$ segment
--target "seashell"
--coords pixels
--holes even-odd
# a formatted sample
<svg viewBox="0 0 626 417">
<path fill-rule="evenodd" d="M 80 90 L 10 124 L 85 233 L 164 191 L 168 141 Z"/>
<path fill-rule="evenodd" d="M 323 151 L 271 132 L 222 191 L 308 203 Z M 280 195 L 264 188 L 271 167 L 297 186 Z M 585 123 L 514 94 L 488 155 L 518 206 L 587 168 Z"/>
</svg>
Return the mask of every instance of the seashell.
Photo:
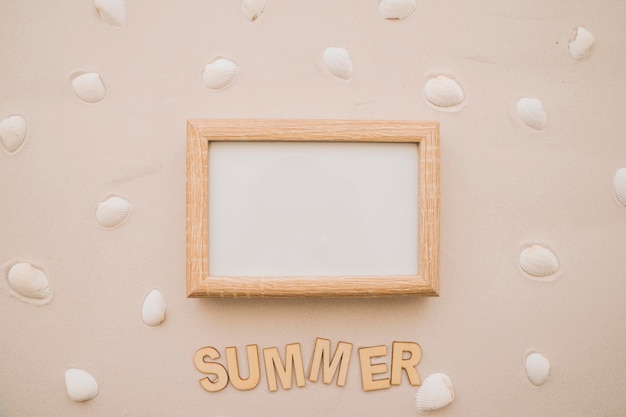
<svg viewBox="0 0 626 417">
<path fill-rule="evenodd" d="M 70 399 L 80 402 L 92 400 L 99 394 L 99 385 L 93 376 L 89 373 L 81 369 L 74 368 L 66 369 L 65 376 L 66 389 Z"/>
<path fill-rule="evenodd" d="M 414 0 L 382 0 L 379 4 L 379 12 L 383 18 L 388 19 L 394 19 L 401 20 L 406 18 L 414 12 L 417 8 L 417 2 Z"/>
<path fill-rule="evenodd" d="M 106 23 L 112 26 L 117 27 L 121 27 L 125 25 L 126 21 L 126 13 L 124 0 L 95 0 L 94 5 L 98 11 L 102 20 Z"/>
<path fill-rule="evenodd" d="M 224 58 L 219 58 L 204 67 L 203 79 L 206 87 L 212 90 L 220 90 L 230 85 L 238 74 L 239 68 L 236 64 L 229 60 Z"/>
<path fill-rule="evenodd" d="M 534 352 L 530 354 L 526 357 L 525 364 L 527 375 L 531 383 L 535 386 L 540 386 L 544 384 L 548 379 L 550 371 L 550 364 L 549 360 L 539 353 Z"/>
<path fill-rule="evenodd" d="M 616 173 L 614 177 L 614 187 L 615 195 L 618 201 L 621 205 L 626 206 L 626 168 L 620 168 Z"/>
<path fill-rule="evenodd" d="M 99 74 L 94 72 L 84 73 L 75 77 L 72 81 L 72 87 L 76 95 L 82 100 L 89 103 L 96 103 L 102 100 L 106 94 L 106 89 Z"/>
<path fill-rule="evenodd" d="M 323 57 L 326 68 L 335 76 L 342 79 L 347 80 L 351 79 L 353 69 L 352 62 L 348 53 L 345 49 L 337 47 L 327 47 L 323 53 Z"/>
<path fill-rule="evenodd" d="M 27 124 L 25 119 L 21 116 L 17 115 L 13 115 L 5 119 L 0 122 L 0 137 L 5 148 L 12 153 L 18 150 L 25 140 L 27 131 Z"/>
<path fill-rule="evenodd" d="M 129 215 L 132 209 L 132 205 L 126 200 L 120 197 L 112 196 L 98 204 L 96 211 L 96 221 L 102 226 L 106 228 L 115 228 L 124 222 Z"/>
<path fill-rule="evenodd" d="M 241 6 L 243 12 L 246 17 L 249 21 L 254 22 L 263 12 L 267 4 L 267 0 L 243 0 Z"/>
<path fill-rule="evenodd" d="M 30 263 L 23 262 L 14 264 L 9 270 L 8 275 L 8 282 L 12 289 L 19 294 L 25 297 L 36 300 L 44 300 L 50 296 L 50 290 L 48 280 L 44 273 L 40 270 L 34 267 Z"/>
<path fill-rule="evenodd" d="M 416 406 L 419 411 L 426 412 L 436 410 L 444 407 L 451 403 L 454 399 L 454 394 L 452 384 L 450 379 L 447 375 L 440 373 L 434 373 L 427 377 L 423 382 L 416 395 Z"/>
<path fill-rule="evenodd" d="M 425 85 L 424 90 L 424 95 L 427 101 L 438 107 L 450 107 L 455 106 L 463 102 L 464 98 L 464 94 L 460 85 L 454 80 L 443 75 L 439 75 L 428 80 Z"/>
<path fill-rule="evenodd" d="M 581 61 L 587 58 L 591 53 L 591 49 L 593 45 L 595 40 L 593 34 L 583 27 L 578 27 L 574 32 L 572 37 L 568 46 L 569 55 L 572 60 L 577 61 Z"/>
<path fill-rule="evenodd" d="M 519 256 L 519 265 L 524 272 L 533 277 L 542 278 L 552 275 L 559 271 L 559 264 L 557 259 L 553 253 L 548 249 L 538 245 L 532 245 L 521 252 Z"/>
<path fill-rule="evenodd" d="M 546 113 L 540 100 L 533 98 L 520 98 L 517 103 L 517 112 L 521 120 L 529 127 L 536 130 L 542 130 L 546 127 L 547 119 Z"/>
<path fill-rule="evenodd" d="M 161 324 L 165 318 L 166 310 L 166 303 L 163 296 L 158 289 L 154 289 L 149 292 L 144 301 L 142 309 L 142 320 L 149 326 L 157 326 Z"/>
</svg>

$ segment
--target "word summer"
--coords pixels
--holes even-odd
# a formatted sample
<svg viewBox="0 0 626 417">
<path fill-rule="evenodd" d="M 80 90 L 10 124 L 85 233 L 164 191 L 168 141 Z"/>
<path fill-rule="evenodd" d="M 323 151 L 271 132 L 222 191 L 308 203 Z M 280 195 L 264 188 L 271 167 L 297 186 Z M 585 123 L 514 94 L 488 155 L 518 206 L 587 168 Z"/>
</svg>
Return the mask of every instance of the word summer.
<svg viewBox="0 0 626 417">
<path fill-rule="evenodd" d="M 309 382 L 316 383 L 321 378 L 324 384 L 332 384 L 336 379 L 336 386 L 345 387 L 353 348 L 351 343 L 339 342 L 332 353 L 330 340 L 317 337 L 306 377 L 301 345 L 297 343 L 285 345 L 284 362 L 277 347 L 262 348 L 262 356 L 267 384 L 269 391 L 274 392 L 278 390 L 280 384 L 285 391 L 291 389 L 294 381 L 297 387 L 304 387 Z M 358 348 L 358 355 L 363 391 L 370 391 L 386 389 L 393 385 L 400 385 L 405 373 L 411 386 L 420 386 L 421 381 L 416 367 L 420 361 L 422 355 L 420 346 L 416 343 L 394 341 L 391 346 L 390 371 L 387 357 L 388 351 L 387 346 L 383 345 Z M 246 345 L 247 365 L 242 367 L 236 347 L 225 347 L 225 365 L 214 361 L 221 357 L 220 352 L 212 346 L 204 347 L 197 350 L 194 356 L 194 364 L 198 371 L 207 375 L 199 381 L 203 389 L 209 392 L 220 392 L 230 383 L 237 389 L 243 391 L 254 389 L 259 385 L 261 378 L 260 356 L 258 345 Z M 246 377 L 242 377 L 240 370 L 244 370 Z"/>
</svg>

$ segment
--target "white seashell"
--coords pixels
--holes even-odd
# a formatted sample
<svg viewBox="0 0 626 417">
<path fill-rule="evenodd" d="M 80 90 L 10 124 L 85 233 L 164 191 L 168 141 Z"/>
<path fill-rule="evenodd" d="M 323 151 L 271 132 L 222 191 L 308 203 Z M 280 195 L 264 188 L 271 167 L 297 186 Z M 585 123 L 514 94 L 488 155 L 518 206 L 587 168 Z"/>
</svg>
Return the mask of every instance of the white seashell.
<svg viewBox="0 0 626 417">
<path fill-rule="evenodd" d="M 455 106 L 463 102 L 464 98 L 464 94 L 460 85 L 454 80 L 443 75 L 439 75 L 428 80 L 425 85 L 424 90 L 424 95 L 427 101 L 438 107 L 450 107 Z"/>
<path fill-rule="evenodd" d="M 337 47 L 327 47 L 323 53 L 323 57 L 326 68 L 335 76 L 342 79 L 347 80 L 351 79 L 353 69 L 352 62 L 348 53 L 345 49 Z"/>
<path fill-rule="evenodd" d="M 548 379 L 550 371 L 550 364 L 549 360 L 542 355 L 536 352 L 530 354 L 526 357 L 525 364 L 527 374 L 528 378 L 532 384 L 536 386 L 540 386 L 544 384 Z"/>
<path fill-rule="evenodd" d="M 243 12 L 246 18 L 252 22 L 259 18 L 259 17 L 263 12 L 267 4 L 267 0 L 243 0 L 241 6 Z"/>
<path fill-rule="evenodd" d="M 106 89 L 99 74 L 94 72 L 84 73 L 77 76 L 72 80 L 72 87 L 76 95 L 82 100 L 89 103 L 96 103 L 102 100 L 106 94 Z"/>
<path fill-rule="evenodd" d="M 21 116 L 17 115 L 13 115 L 5 119 L 0 122 L 0 137 L 5 148 L 11 153 L 17 151 L 23 143 L 26 137 L 27 129 L 27 124 L 25 119 Z"/>
<path fill-rule="evenodd" d="M 536 130 L 542 130 L 546 127 L 547 119 L 546 113 L 540 100 L 533 98 L 520 98 L 517 103 L 517 112 L 521 120 L 529 127 Z"/>
<path fill-rule="evenodd" d="M 99 385 L 93 376 L 89 373 L 81 369 L 74 368 L 66 369 L 65 376 L 65 382 L 68 395 L 70 399 L 80 402 L 92 400 L 98 395 L 99 389 Z"/>
<path fill-rule="evenodd" d="M 42 300 L 48 298 L 50 295 L 50 290 L 48 280 L 44 273 L 40 270 L 34 267 L 30 263 L 22 262 L 14 264 L 9 270 L 8 275 L 8 282 L 12 289 L 19 294 L 25 297 L 36 300 Z"/>
<path fill-rule="evenodd" d="M 524 272 L 533 277 L 542 278 L 552 275 L 559 271 L 559 264 L 557 259 L 553 253 L 548 249 L 538 245 L 532 245 L 521 252 L 519 256 L 519 265 Z"/>
<path fill-rule="evenodd" d="M 149 292 L 144 301 L 142 309 L 142 320 L 149 326 L 157 326 L 161 324 L 165 318 L 166 310 L 166 303 L 163 296 L 158 289 L 154 289 Z"/>
<path fill-rule="evenodd" d="M 112 196 L 98 204 L 96 211 L 96 221 L 102 226 L 106 228 L 115 228 L 124 222 L 129 215 L 132 209 L 132 205 L 126 200 L 120 197 Z"/>
<path fill-rule="evenodd" d="M 436 410 L 444 407 L 451 403 L 454 399 L 454 394 L 452 384 L 450 379 L 447 375 L 440 373 L 435 373 L 427 377 L 423 382 L 416 395 L 416 406 L 419 411 L 426 412 Z"/>
<path fill-rule="evenodd" d="M 593 45 L 595 40 L 593 34 L 583 27 L 578 27 L 574 32 L 572 37 L 568 46 L 569 55 L 571 59 L 575 61 L 579 61 L 583 60 L 588 57 L 591 53 L 591 49 Z"/>
<path fill-rule="evenodd" d="M 614 177 L 614 187 L 615 195 L 618 201 L 621 205 L 626 206 L 626 168 L 620 168 L 616 173 Z"/>
<path fill-rule="evenodd" d="M 203 79 L 206 87 L 212 90 L 220 90 L 230 85 L 238 74 L 239 68 L 236 64 L 229 60 L 224 58 L 219 58 L 204 67 Z"/>
<path fill-rule="evenodd" d="M 396 19 L 401 20 L 406 18 L 414 12 L 417 8 L 417 2 L 414 0 L 382 0 L 379 4 L 379 12 L 383 18 L 388 19 Z"/>
<path fill-rule="evenodd" d="M 106 23 L 115 27 L 121 27 L 125 25 L 126 21 L 126 13 L 124 0 L 95 0 L 94 5 L 98 11 L 102 20 Z"/>
</svg>

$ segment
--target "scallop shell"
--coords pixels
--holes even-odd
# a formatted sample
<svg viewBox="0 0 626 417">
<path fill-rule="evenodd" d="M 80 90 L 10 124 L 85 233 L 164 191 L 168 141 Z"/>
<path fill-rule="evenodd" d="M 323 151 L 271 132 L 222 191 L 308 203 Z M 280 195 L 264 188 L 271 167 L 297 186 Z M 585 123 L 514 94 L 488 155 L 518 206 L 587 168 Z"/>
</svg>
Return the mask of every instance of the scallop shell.
<svg viewBox="0 0 626 417">
<path fill-rule="evenodd" d="M 401 20 L 406 18 L 412 14 L 417 8 L 417 2 L 414 0 L 382 0 L 379 4 L 379 12 L 383 18 L 388 19 L 394 19 Z"/>
<path fill-rule="evenodd" d="M 95 0 L 94 5 L 98 11 L 102 20 L 106 23 L 112 26 L 117 27 L 121 27 L 125 25 L 126 21 L 126 13 L 124 0 Z"/>
<path fill-rule="evenodd" d="M 351 78 L 353 69 L 352 62 L 348 53 L 345 49 L 337 47 L 327 47 L 323 54 L 324 63 L 329 72 L 330 72 L 335 76 L 342 79 L 347 80 Z"/>
<path fill-rule="evenodd" d="M 435 373 L 427 377 L 423 382 L 416 395 L 416 406 L 419 411 L 426 412 L 436 410 L 444 407 L 451 403 L 454 399 L 454 393 L 451 381 L 447 375 L 440 373 Z"/>
<path fill-rule="evenodd" d="M 164 298 L 158 289 L 154 289 L 149 292 L 144 301 L 142 308 L 142 320 L 149 326 L 157 326 L 161 324 L 165 318 L 166 310 L 166 303 Z"/>
<path fill-rule="evenodd" d="M 541 130 L 545 129 L 547 121 L 546 113 L 540 100 L 533 98 L 520 98 L 517 103 L 517 111 L 518 115 L 524 124 L 533 129 L 537 130 Z"/>
<path fill-rule="evenodd" d="M 98 204 L 96 211 L 96 221 L 102 226 L 106 228 L 115 228 L 124 222 L 132 210 L 132 205 L 126 200 L 117 196 L 112 196 Z"/>
<path fill-rule="evenodd" d="M 434 106 L 447 108 L 455 106 L 463 102 L 464 98 L 464 93 L 460 85 L 455 80 L 443 75 L 439 75 L 428 80 L 424 87 L 424 95 L 427 101 L 434 105 Z"/>
<path fill-rule="evenodd" d="M 519 265 L 524 272 L 533 277 L 542 278 L 552 275 L 559 271 L 559 264 L 557 259 L 553 253 L 548 249 L 538 245 L 532 245 L 521 252 L 519 256 Z"/>
<path fill-rule="evenodd" d="M 70 399 L 80 402 L 92 400 L 99 394 L 99 386 L 95 378 L 89 373 L 81 369 L 74 368 L 66 369 L 65 376 L 65 382 L 68 395 Z"/>
<path fill-rule="evenodd" d="M 45 274 L 40 270 L 34 267 L 29 263 L 21 262 L 13 265 L 8 272 L 8 280 L 9 284 L 14 291 L 23 296 L 35 300 L 42 300 L 47 299 L 50 295 L 50 290 L 48 280 Z"/>
<path fill-rule="evenodd" d="M 263 12 L 267 4 L 267 0 L 243 0 L 241 6 L 243 12 L 246 17 L 249 21 L 254 22 Z"/>
<path fill-rule="evenodd" d="M 0 122 L 0 137 L 5 148 L 12 153 L 18 150 L 25 140 L 27 131 L 27 124 L 25 119 L 21 116 L 17 115 L 13 115 L 5 119 Z"/>
<path fill-rule="evenodd" d="M 615 195 L 618 201 L 621 205 L 626 206 L 626 168 L 620 168 L 616 173 L 614 177 L 614 187 Z"/>
<path fill-rule="evenodd" d="M 102 80 L 99 74 L 94 72 L 84 73 L 77 76 L 71 82 L 75 94 L 82 100 L 89 103 L 96 103 L 105 98 L 106 90 Z"/>
<path fill-rule="evenodd" d="M 206 87 L 212 90 L 219 90 L 225 88 L 230 85 L 238 74 L 239 68 L 234 62 L 224 58 L 219 58 L 204 67 L 203 79 Z"/>
<path fill-rule="evenodd" d="M 525 366 L 528 378 L 532 384 L 536 386 L 540 386 L 544 384 L 548 379 L 550 371 L 550 364 L 549 360 L 539 353 L 534 352 L 527 356 L 525 362 Z"/>
<path fill-rule="evenodd" d="M 572 37 L 568 46 L 569 55 L 572 60 L 576 61 L 580 61 L 586 59 L 591 53 L 591 49 L 593 45 L 595 40 L 593 34 L 583 27 L 578 27 L 574 32 Z"/>
</svg>

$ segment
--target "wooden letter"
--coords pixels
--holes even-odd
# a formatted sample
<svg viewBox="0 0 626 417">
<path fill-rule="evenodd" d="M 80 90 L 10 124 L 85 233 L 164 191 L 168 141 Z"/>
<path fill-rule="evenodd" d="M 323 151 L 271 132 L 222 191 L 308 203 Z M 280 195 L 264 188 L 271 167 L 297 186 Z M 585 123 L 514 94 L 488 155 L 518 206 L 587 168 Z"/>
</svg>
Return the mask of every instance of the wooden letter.
<svg viewBox="0 0 626 417">
<path fill-rule="evenodd" d="M 374 380 L 373 376 L 377 374 L 382 374 L 387 372 L 387 367 L 386 363 L 374 364 L 371 363 L 371 358 L 376 357 L 385 356 L 387 352 L 386 345 L 379 345 L 381 346 L 368 347 L 359 349 L 359 353 L 363 390 L 366 391 L 371 391 L 375 390 L 386 389 L 390 387 L 390 383 L 389 378 Z"/>
<path fill-rule="evenodd" d="M 276 376 L 277 372 L 284 390 L 291 389 L 292 383 L 292 375 L 295 368 L 296 385 L 302 388 L 305 384 L 305 378 L 300 343 L 286 345 L 285 364 L 283 367 L 277 347 L 267 348 L 263 349 L 264 360 L 265 364 L 266 374 L 269 390 L 273 392 L 278 390 Z"/>
<path fill-rule="evenodd" d="M 422 357 L 421 348 L 417 343 L 409 342 L 393 342 L 392 347 L 391 381 L 391 385 L 400 385 L 402 377 L 402 369 L 405 370 L 410 383 L 413 386 L 421 385 L 421 381 L 416 368 Z M 409 353 L 408 358 L 404 358 L 405 351 Z"/>
<path fill-rule="evenodd" d="M 247 345 L 247 353 L 249 368 L 249 377 L 243 380 L 240 375 L 236 347 L 226 347 L 225 352 L 227 363 L 228 373 L 231 383 L 236 389 L 244 391 L 253 389 L 258 385 L 260 378 L 260 369 L 258 351 L 257 345 Z"/>
<path fill-rule="evenodd" d="M 338 369 L 337 386 L 344 387 L 346 381 L 348 368 L 353 345 L 345 342 L 339 342 L 331 361 L 330 339 L 317 338 L 316 341 L 308 379 L 312 382 L 317 382 L 321 365 L 323 360 L 322 376 L 324 385 L 332 383 L 333 378 Z"/>
<path fill-rule="evenodd" d="M 220 363 L 204 361 L 207 357 L 212 360 L 220 358 L 219 352 L 214 347 L 204 347 L 197 351 L 194 356 L 194 364 L 199 371 L 203 373 L 216 376 L 213 378 L 206 377 L 199 380 L 200 384 L 207 392 L 218 392 L 225 388 L 228 383 L 228 375 L 226 370 Z"/>
</svg>

